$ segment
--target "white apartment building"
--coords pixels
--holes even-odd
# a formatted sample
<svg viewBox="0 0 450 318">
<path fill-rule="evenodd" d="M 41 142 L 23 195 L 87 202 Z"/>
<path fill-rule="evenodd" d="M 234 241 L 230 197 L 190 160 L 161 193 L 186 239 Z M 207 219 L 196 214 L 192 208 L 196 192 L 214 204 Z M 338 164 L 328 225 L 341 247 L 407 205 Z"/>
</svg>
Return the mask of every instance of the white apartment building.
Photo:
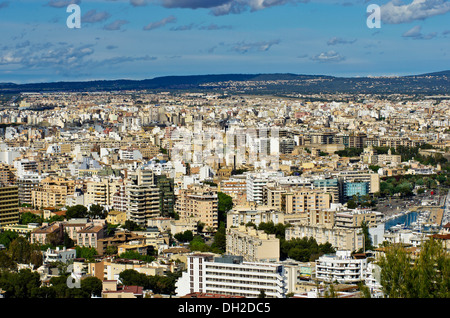
<svg viewBox="0 0 450 318">
<path fill-rule="evenodd" d="M 347 250 L 337 251 L 336 254 L 329 254 L 321 256 L 316 262 L 316 268 L 315 272 L 317 281 L 336 282 L 346 284 L 358 283 L 365 280 L 366 272 L 368 263 L 366 259 L 354 259 L 351 255 L 351 251 Z"/>
<path fill-rule="evenodd" d="M 28 158 L 18 160 L 14 161 L 14 167 L 16 170 L 16 177 L 20 177 L 24 175 L 33 174 L 38 172 L 38 166 L 37 161 L 28 159 Z"/>
<path fill-rule="evenodd" d="M 250 222 L 257 226 L 261 223 L 265 223 L 272 222 L 275 224 L 284 223 L 284 213 L 275 209 L 265 206 L 250 207 L 244 206 L 238 206 L 230 210 L 227 214 L 227 228 L 234 227 L 239 227 L 240 225 L 244 225 Z"/>
<path fill-rule="evenodd" d="M 373 298 L 379 298 L 383 297 L 382 286 L 380 283 L 380 278 L 381 268 L 377 265 L 371 262 L 366 265 L 368 266 L 367 267 L 365 273 L 365 284 L 370 290 L 371 294 Z"/>
<path fill-rule="evenodd" d="M 141 160 L 143 157 L 140 151 L 135 149 L 134 150 L 130 149 L 121 149 L 117 152 L 119 153 L 119 158 L 122 160 Z"/>
<path fill-rule="evenodd" d="M 126 209 L 127 219 L 137 223 L 141 226 L 147 226 L 147 220 L 153 217 L 157 217 L 160 213 L 159 206 L 159 188 L 154 183 L 154 175 L 151 170 L 143 169 L 138 169 L 129 174 L 127 180 L 125 187 L 125 197 L 115 196 L 113 200 L 114 208 L 123 204 L 123 199 L 126 199 Z"/>
<path fill-rule="evenodd" d="M 43 252 L 44 264 L 46 264 L 54 262 L 61 262 L 66 264 L 72 261 L 76 258 L 76 252 L 75 248 L 66 249 L 65 246 L 62 250 L 58 247 L 55 248 L 57 249 L 52 249 L 48 248 L 47 250 Z"/>
<path fill-rule="evenodd" d="M 214 257 L 214 254 L 204 253 L 188 254 L 187 261 L 187 271 L 185 271 L 176 283 L 176 292 L 177 296 L 183 296 L 187 294 L 196 292 L 205 293 L 211 293 L 235 296 L 242 296 L 248 298 L 257 298 L 263 291 L 267 298 L 284 298 L 286 294 L 286 278 L 284 266 L 276 263 L 248 262 L 243 261 L 243 257 L 226 255 L 221 257 Z"/>
<path fill-rule="evenodd" d="M 41 180 L 44 178 L 36 172 L 32 172 L 26 171 L 18 174 L 16 179 L 16 183 L 18 187 L 19 197 L 19 202 L 22 204 L 26 203 L 27 204 L 33 204 L 32 197 L 32 191 L 37 189 Z"/>
<path fill-rule="evenodd" d="M 249 173 L 246 175 L 247 193 L 247 201 L 251 202 L 262 203 L 263 201 L 263 189 L 266 184 L 271 180 L 279 177 L 283 177 L 283 172 L 268 172 L 260 173 Z"/>
</svg>

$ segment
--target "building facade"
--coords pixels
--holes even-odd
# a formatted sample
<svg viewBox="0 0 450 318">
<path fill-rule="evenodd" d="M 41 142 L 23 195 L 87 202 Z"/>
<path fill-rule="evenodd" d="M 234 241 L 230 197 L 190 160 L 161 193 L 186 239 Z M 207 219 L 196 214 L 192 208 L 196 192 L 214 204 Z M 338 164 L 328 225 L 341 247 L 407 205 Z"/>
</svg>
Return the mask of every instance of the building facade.
<svg viewBox="0 0 450 318">
<path fill-rule="evenodd" d="M 336 254 L 326 255 L 321 256 L 316 262 L 316 279 L 320 281 L 331 282 L 345 283 L 349 284 L 353 283 L 357 283 L 365 280 L 365 275 L 367 268 L 367 258 L 360 259 L 356 259 L 351 256 L 351 251 L 337 251 Z"/>
<path fill-rule="evenodd" d="M 239 226 L 239 228 L 228 228 L 226 238 L 226 250 L 227 254 L 239 256 L 243 256 L 245 261 L 256 262 L 275 262 L 279 261 L 280 253 L 280 242 L 278 238 L 276 238 L 274 234 L 270 235 L 251 226 Z"/>
<path fill-rule="evenodd" d="M 10 185 L 6 186 L 0 186 L 0 228 L 7 225 L 10 225 L 19 223 L 19 204 L 18 187 L 14 185 Z"/>
<path fill-rule="evenodd" d="M 234 296 L 242 296 L 248 298 L 258 298 L 262 291 L 269 298 L 284 298 L 286 295 L 286 280 L 283 266 L 276 263 L 245 262 L 242 257 L 226 255 L 222 257 L 215 257 L 211 254 L 192 254 L 187 256 L 187 272 L 183 272 L 182 277 L 176 282 L 176 291 L 178 297 L 197 292 L 218 294 Z"/>
</svg>

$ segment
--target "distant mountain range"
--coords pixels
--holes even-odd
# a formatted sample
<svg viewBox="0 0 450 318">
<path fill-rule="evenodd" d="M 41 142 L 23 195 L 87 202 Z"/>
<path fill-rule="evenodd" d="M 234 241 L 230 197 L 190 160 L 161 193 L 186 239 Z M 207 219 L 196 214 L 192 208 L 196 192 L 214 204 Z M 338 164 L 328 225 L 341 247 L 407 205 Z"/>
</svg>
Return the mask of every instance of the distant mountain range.
<svg viewBox="0 0 450 318">
<path fill-rule="evenodd" d="M 167 76 L 141 80 L 106 80 L 36 83 L 25 84 L 5 83 L 0 83 L 0 93 L 43 92 L 83 92 L 132 90 L 171 91 L 175 90 L 184 91 L 218 91 L 269 94 L 317 94 L 350 93 L 373 94 L 450 94 L 450 71 L 445 71 L 418 75 L 402 76 L 360 77 L 339 77 L 320 75 L 276 74 L 230 74 L 208 75 L 176 76 Z"/>
</svg>

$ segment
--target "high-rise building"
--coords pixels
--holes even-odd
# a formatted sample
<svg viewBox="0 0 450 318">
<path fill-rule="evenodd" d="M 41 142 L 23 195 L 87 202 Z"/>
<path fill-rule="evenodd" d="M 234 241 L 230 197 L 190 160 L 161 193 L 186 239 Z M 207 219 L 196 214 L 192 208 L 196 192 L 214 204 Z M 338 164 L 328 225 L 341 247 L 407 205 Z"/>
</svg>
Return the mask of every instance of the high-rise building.
<svg viewBox="0 0 450 318">
<path fill-rule="evenodd" d="M 19 204 L 18 187 L 15 185 L 9 185 L 5 186 L 0 186 L 0 227 L 11 224 L 17 224 L 19 221 Z"/>
<path fill-rule="evenodd" d="M 152 170 L 138 169 L 135 171 L 130 173 L 128 176 L 125 187 L 125 192 L 127 200 L 127 206 L 126 210 L 127 216 L 127 220 L 131 220 L 141 226 L 146 227 L 147 225 L 147 220 L 154 217 L 160 216 L 159 204 L 160 200 L 159 188 L 154 183 L 154 175 Z"/>
<path fill-rule="evenodd" d="M 156 179 L 155 183 L 159 189 L 159 209 L 162 216 L 169 216 L 173 217 L 174 215 L 175 196 L 174 191 L 174 182 L 173 178 L 169 178 L 165 175 L 157 175 L 155 179 Z"/>
<path fill-rule="evenodd" d="M 208 227 L 213 233 L 218 227 L 218 198 L 217 189 L 209 186 L 202 187 L 197 185 L 192 185 L 185 189 L 180 189 L 175 206 L 175 211 L 181 219 L 185 219 L 192 218 L 205 225 L 204 230 L 208 231 Z"/>
<path fill-rule="evenodd" d="M 37 208 L 46 207 L 62 207 L 66 205 L 66 198 L 68 194 L 73 194 L 74 190 L 74 184 L 75 184 L 73 180 L 67 180 L 63 178 L 53 178 L 49 177 L 42 180 L 39 185 L 36 189 L 32 191 L 32 202 L 33 206 Z"/>
<path fill-rule="evenodd" d="M 37 189 L 41 180 L 41 176 L 37 173 L 26 173 L 17 177 L 16 181 L 17 187 L 18 185 L 19 196 L 19 200 L 20 204 L 33 204 L 32 195 L 32 191 Z"/>
<path fill-rule="evenodd" d="M 106 207 L 113 207 L 113 198 L 114 194 L 118 191 L 118 188 L 120 184 L 119 182 L 107 179 L 97 181 L 91 181 L 87 182 L 86 186 L 87 190 L 85 194 L 85 205 L 95 204 L 100 205 Z"/>
</svg>

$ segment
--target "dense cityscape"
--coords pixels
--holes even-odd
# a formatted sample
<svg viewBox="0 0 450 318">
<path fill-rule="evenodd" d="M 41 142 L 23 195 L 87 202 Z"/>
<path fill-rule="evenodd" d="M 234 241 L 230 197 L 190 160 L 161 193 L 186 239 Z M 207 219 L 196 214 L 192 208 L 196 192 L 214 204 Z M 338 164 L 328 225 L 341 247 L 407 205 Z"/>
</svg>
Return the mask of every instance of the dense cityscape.
<svg viewBox="0 0 450 318">
<path fill-rule="evenodd" d="M 408 298 L 448 298 L 448 240 L 450 236 L 450 100 L 447 96 L 411 98 L 346 95 L 345 102 L 335 96 L 278 96 L 229 90 L 221 91 L 160 91 L 138 90 L 83 92 L 30 92 L 4 96 L 1 113 L 0 190 L 0 298 Z M 418 280 L 414 283 L 395 278 L 397 272 L 407 272 Z M 254 87 L 254 82 L 244 83 L 240 86 Z"/>
</svg>

